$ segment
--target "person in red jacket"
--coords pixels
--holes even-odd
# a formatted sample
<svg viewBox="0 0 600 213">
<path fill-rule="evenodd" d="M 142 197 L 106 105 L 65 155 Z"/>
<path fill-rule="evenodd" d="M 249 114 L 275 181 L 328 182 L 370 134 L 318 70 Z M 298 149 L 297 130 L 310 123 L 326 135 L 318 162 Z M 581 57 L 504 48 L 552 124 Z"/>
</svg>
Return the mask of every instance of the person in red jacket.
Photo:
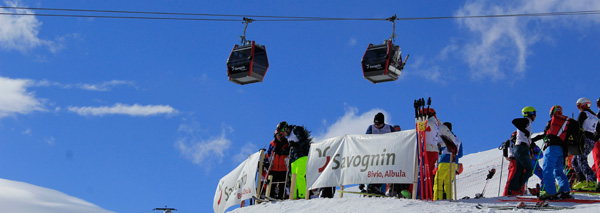
<svg viewBox="0 0 600 213">
<path fill-rule="evenodd" d="M 270 142 L 269 148 L 266 155 L 266 158 L 269 159 L 268 174 L 273 176 L 272 184 L 274 183 L 271 188 L 270 197 L 277 199 L 284 199 L 288 197 L 284 195 L 286 191 L 287 173 L 288 166 L 285 159 L 289 157 L 288 156 L 290 151 L 289 144 L 286 138 L 288 133 L 287 132 L 288 124 L 284 120 L 277 125 L 276 130 L 274 134 L 274 140 Z"/>
<path fill-rule="evenodd" d="M 600 170 L 597 168 L 600 168 L 600 141 L 598 141 L 598 137 L 600 137 L 600 135 L 597 130 L 595 140 L 594 147 L 592 151 L 593 153 L 594 166 L 593 170 L 595 171 L 596 175 L 597 186 L 596 191 L 600 191 Z M 597 107 L 600 108 L 600 98 L 598 98 L 596 102 L 597 102 Z M 600 109 L 597 114 L 598 115 L 600 115 Z"/>
</svg>

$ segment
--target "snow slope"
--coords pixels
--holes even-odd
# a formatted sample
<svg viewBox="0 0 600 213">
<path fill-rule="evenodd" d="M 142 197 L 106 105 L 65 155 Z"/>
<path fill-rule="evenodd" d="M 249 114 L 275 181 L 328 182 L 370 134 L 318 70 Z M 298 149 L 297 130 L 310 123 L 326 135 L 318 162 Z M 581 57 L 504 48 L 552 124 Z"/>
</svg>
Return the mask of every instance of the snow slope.
<svg viewBox="0 0 600 213">
<path fill-rule="evenodd" d="M 22 212 L 26 213 L 31 212 L 58 213 L 67 213 L 71 212 L 76 213 L 84 212 L 89 213 L 97 213 L 112 212 L 103 209 L 89 202 L 70 196 L 58 191 L 33 185 L 27 183 L 2 179 L 0 179 L 0 212 Z"/>
<path fill-rule="evenodd" d="M 461 160 L 464 166 L 464 170 L 462 174 L 457 176 L 458 199 L 468 196 L 472 199 L 464 199 L 452 202 L 446 201 L 441 201 L 429 202 L 417 200 L 386 198 L 365 198 L 350 194 L 344 194 L 344 198 L 339 198 L 339 193 L 332 199 L 290 200 L 274 203 L 267 203 L 235 209 L 231 212 L 239 213 L 252 212 L 346 212 L 465 212 L 501 212 L 498 210 L 484 209 L 480 210 L 475 208 L 476 204 L 489 205 L 499 205 L 516 204 L 515 202 L 505 203 L 499 200 L 498 193 L 500 188 L 502 194 L 506 181 L 508 164 L 505 160 L 502 164 L 501 150 L 493 149 L 486 151 L 466 155 Z M 561 210 L 561 212 L 600 212 L 600 204 L 551 203 L 551 205 L 560 206 L 574 206 L 576 209 L 568 210 Z M 496 168 L 496 173 L 486 186 L 486 177 L 490 168 Z M 578 199 L 596 199 L 600 200 L 600 196 L 582 195 L 574 195 Z M 534 174 L 528 184 L 531 188 L 541 181 Z M 474 195 L 482 192 L 485 185 L 486 189 L 483 199 L 473 199 Z M 345 190 L 358 191 L 357 186 L 347 188 Z M 502 180 L 500 180 L 500 166 L 503 165 Z M 517 210 L 520 212 L 535 212 L 535 210 Z M 589 155 L 590 163 L 592 157 Z"/>
</svg>

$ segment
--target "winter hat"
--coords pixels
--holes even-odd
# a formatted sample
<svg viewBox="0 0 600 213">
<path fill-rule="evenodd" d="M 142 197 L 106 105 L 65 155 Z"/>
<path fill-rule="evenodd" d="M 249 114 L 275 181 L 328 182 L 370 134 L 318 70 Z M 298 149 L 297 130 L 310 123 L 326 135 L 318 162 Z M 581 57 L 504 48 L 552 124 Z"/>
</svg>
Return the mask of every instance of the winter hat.
<svg viewBox="0 0 600 213">
<path fill-rule="evenodd" d="M 374 123 L 379 124 L 384 124 L 384 116 L 380 111 L 379 113 L 375 115 L 374 119 Z"/>
</svg>

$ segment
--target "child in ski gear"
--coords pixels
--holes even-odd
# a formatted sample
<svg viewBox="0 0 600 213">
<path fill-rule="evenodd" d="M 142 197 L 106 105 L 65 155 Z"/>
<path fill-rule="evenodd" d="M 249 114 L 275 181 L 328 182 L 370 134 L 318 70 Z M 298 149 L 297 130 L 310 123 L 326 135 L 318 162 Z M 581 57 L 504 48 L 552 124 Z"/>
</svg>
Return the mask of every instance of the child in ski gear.
<svg viewBox="0 0 600 213">
<path fill-rule="evenodd" d="M 270 159 L 269 172 L 268 170 L 267 175 L 272 175 L 273 179 L 272 182 L 276 183 L 271 189 L 270 196 L 277 199 L 285 199 L 285 191 L 286 181 L 288 166 L 286 162 L 286 158 L 288 158 L 289 152 L 290 150 L 288 142 L 286 138 L 287 134 L 287 129 L 288 127 L 287 122 L 283 121 L 277 125 L 274 135 L 274 140 L 271 142 L 266 155 L 267 159 Z"/>
<path fill-rule="evenodd" d="M 568 178 L 563 171 L 564 165 L 566 143 L 564 143 L 567 133 L 566 129 L 568 120 L 568 117 L 563 115 L 561 106 L 555 105 L 550 110 L 550 116 L 551 118 L 546 125 L 543 134 L 535 137 L 535 139 L 544 138 L 543 145 L 545 152 L 545 156 L 543 160 L 543 175 L 546 179 L 542 179 L 544 185 L 549 187 L 542 187 L 545 189 L 540 194 L 539 199 L 546 200 L 571 198 L 570 191 L 570 186 Z M 555 185 L 555 178 L 558 183 L 558 194 Z"/>
<path fill-rule="evenodd" d="M 306 188 L 306 168 L 309 150 L 310 150 L 310 143 L 312 142 L 312 138 L 310 136 L 310 131 L 306 130 L 303 126 L 296 126 L 290 125 L 288 128 L 288 141 L 291 147 L 290 156 L 291 168 L 292 174 L 296 174 L 296 179 L 295 192 L 291 192 L 294 199 L 299 198 L 305 198 Z"/>
<path fill-rule="evenodd" d="M 452 124 L 449 122 L 443 122 L 444 126 L 454 135 L 454 143 L 458 150 L 456 154 L 451 152 L 448 147 L 445 146 L 441 147 L 442 152 L 441 153 L 435 177 L 433 189 L 434 193 L 434 197 L 433 200 L 439 200 L 451 198 L 453 196 L 453 192 L 451 189 L 451 184 L 455 179 L 452 173 L 456 173 L 459 158 L 461 158 L 463 154 L 462 141 L 457 137 L 456 137 L 452 131 Z M 452 162 L 451 164 L 451 155 L 454 155 Z"/>
<path fill-rule="evenodd" d="M 578 109 L 580 113 L 577 120 L 580 124 L 580 127 L 584 130 L 585 144 L 585 149 L 583 155 L 578 155 L 574 157 L 577 166 L 573 168 L 577 172 L 583 172 L 585 175 L 586 181 L 582 181 L 574 185 L 573 189 L 591 190 L 595 190 L 597 187 L 597 181 L 595 172 L 591 169 L 587 161 L 587 157 L 590 153 L 595 145 L 597 128 L 600 128 L 598 124 L 599 120 L 596 114 L 590 109 L 591 105 L 591 100 L 585 97 L 577 100 L 576 104 Z"/>
<path fill-rule="evenodd" d="M 385 118 L 383 113 L 380 112 L 375 115 L 374 119 L 373 124 L 369 126 L 365 134 L 383 134 L 393 132 L 395 131 L 395 129 L 392 125 L 385 124 Z M 386 191 L 386 184 L 368 184 L 366 192 L 376 194 L 380 194 L 384 195 Z M 362 185 L 358 188 L 364 188 L 364 185 L 360 184 Z"/>
<path fill-rule="evenodd" d="M 531 161 L 533 166 L 534 164 L 534 169 L 533 173 L 541 180 L 542 180 L 542 184 L 541 188 L 545 188 L 543 186 L 543 179 L 544 181 L 543 174 L 543 170 L 540 165 L 540 159 L 542 159 L 544 155 L 542 151 L 539 146 L 538 146 L 534 143 L 532 143 L 533 148 L 531 150 L 530 148 L 531 154 Z M 534 138 L 532 138 L 532 140 L 533 142 L 538 141 Z M 535 194 L 537 193 L 533 193 L 531 194 Z"/>
<path fill-rule="evenodd" d="M 512 123 L 517 129 L 517 133 L 514 153 L 515 151 L 516 168 L 515 175 L 511 181 L 509 191 L 509 195 L 519 195 L 524 193 L 520 190 L 532 175 L 533 167 L 530 156 L 530 150 L 532 141 L 531 140 L 531 123 L 535 120 L 536 116 L 536 109 L 530 106 L 528 106 L 524 108 L 523 107 L 522 112 L 523 118 L 519 118 L 513 119 Z"/>
<path fill-rule="evenodd" d="M 516 136 L 517 132 L 515 130 L 511 135 L 510 139 L 504 142 L 503 147 L 503 156 L 509 161 L 508 172 L 508 176 L 507 180 L 503 194 L 503 196 L 507 196 L 511 194 L 509 194 L 510 183 L 511 183 L 515 173 L 516 169 L 516 162 L 514 154 L 514 145 L 516 141 Z"/>
</svg>

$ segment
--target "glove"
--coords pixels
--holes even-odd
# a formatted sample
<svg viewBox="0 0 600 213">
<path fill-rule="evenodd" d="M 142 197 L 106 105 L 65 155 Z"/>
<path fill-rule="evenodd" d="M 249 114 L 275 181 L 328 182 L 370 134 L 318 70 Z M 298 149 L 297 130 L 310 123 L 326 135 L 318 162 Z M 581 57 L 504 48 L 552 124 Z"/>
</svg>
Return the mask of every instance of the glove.
<svg viewBox="0 0 600 213">
<path fill-rule="evenodd" d="M 533 138 L 532 137 L 532 142 L 534 142 L 542 139 L 546 136 L 543 134 L 539 135 L 538 135 Z"/>
<path fill-rule="evenodd" d="M 459 163 L 458 166 L 456 173 L 458 175 L 462 173 L 463 171 L 463 164 L 461 163 Z"/>
</svg>

